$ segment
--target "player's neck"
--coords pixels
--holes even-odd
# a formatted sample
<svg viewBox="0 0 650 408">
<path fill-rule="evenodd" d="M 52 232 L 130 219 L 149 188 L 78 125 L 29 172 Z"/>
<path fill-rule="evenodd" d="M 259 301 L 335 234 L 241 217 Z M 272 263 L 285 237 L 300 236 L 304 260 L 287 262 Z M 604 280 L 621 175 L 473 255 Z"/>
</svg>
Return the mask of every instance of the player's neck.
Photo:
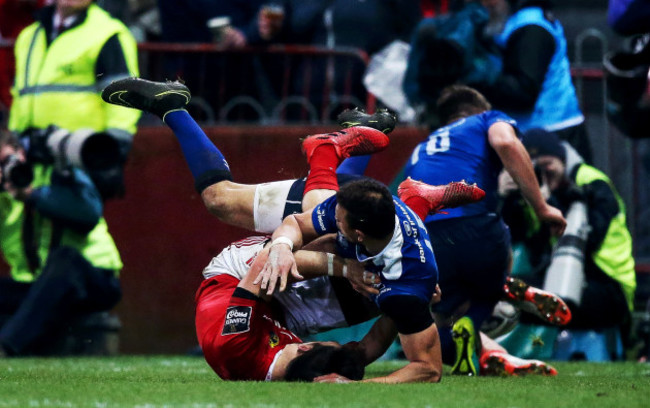
<svg viewBox="0 0 650 408">
<path fill-rule="evenodd" d="M 273 367 L 271 374 L 272 381 L 279 381 L 284 379 L 286 375 L 288 366 L 292 359 L 296 357 L 296 353 L 289 350 L 295 346 L 291 344 L 287 344 L 284 349 L 279 352 L 280 354 L 277 358 Z"/>
<path fill-rule="evenodd" d="M 366 252 L 371 256 L 377 255 L 383 251 L 390 242 L 392 235 L 383 239 L 379 239 L 371 238 L 366 236 L 362 244 Z"/>
</svg>

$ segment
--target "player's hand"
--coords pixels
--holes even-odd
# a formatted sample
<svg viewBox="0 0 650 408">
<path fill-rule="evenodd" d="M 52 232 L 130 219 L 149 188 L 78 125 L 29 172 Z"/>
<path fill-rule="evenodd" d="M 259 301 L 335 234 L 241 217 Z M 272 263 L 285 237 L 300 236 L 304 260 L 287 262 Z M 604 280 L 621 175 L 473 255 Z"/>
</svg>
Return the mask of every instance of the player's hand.
<svg viewBox="0 0 650 408">
<path fill-rule="evenodd" d="M 547 204 L 544 208 L 537 212 L 537 215 L 540 221 L 550 224 L 551 233 L 555 236 L 561 236 L 564 232 L 567 224 L 566 220 L 559 209 L 556 208 Z"/>
<path fill-rule="evenodd" d="M 279 291 L 284 291 L 286 287 L 288 274 L 291 273 L 296 280 L 302 280 L 303 278 L 298 271 L 294 255 L 288 245 L 284 244 L 278 244 L 271 246 L 268 258 L 261 271 L 253 282 L 255 284 L 259 284 L 262 290 L 267 289 L 267 295 L 272 295 L 276 288 L 278 280 L 280 280 Z"/>
<path fill-rule="evenodd" d="M 349 280 L 353 288 L 358 292 L 366 296 L 375 295 L 379 293 L 375 286 L 375 285 L 380 283 L 380 277 L 375 273 L 366 271 L 363 264 L 357 261 L 349 259 L 345 260 L 347 268 L 346 278 Z"/>
<path fill-rule="evenodd" d="M 314 378 L 313 382 L 324 383 L 349 383 L 356 382 L 347 378 L 341 375 L 335 373 L 331 373 L 331 374 L 324 375 L 317 377 Z"/>
</svg>

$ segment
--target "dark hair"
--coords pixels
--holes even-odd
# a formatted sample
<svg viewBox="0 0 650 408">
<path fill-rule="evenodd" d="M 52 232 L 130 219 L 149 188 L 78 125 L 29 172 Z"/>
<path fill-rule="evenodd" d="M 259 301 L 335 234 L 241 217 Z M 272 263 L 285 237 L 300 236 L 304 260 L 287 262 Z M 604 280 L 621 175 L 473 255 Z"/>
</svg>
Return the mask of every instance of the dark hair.
<svg viewBox="0 0 650 408">
<path fill-rule="evenodd" d="M 439 117 L 442 124 L 446 125 L 455 120 L 484 112 L 492 109 L 491 105 L 483 95 L 475 89 L 465 85 L 451 85 L 443 89 L 436 103 L 436 109 Z"/>
<path fill-rule="evenodd" d="M 297 357 L 290 362 L 287 368 L 287 372 L 284 379 L 287 381 L 300 381 L 311 382 L 316 377 L 327 374 L 334 373 L 344 376 L 352 380 L 361 380 L 365 372 L 365 366 L 362 357 L 359 352 L 348 348 L 340 347 L 328 346 L 320 344 L 316 344 L 312 349 Z"/>
<path fill-rule="evenodd" d="M 367 178 L 363 178 L 343 185 L 337 194 L 337 201 L 347 212 L 347 218 L 346 220 L 351 228 L 360 230 L 371 237 L 378 238 L 383 238 L 393 233 L 395 226 L 395 209 L 392 195 L 386 186 L 377 181 Z"/>
</svg>

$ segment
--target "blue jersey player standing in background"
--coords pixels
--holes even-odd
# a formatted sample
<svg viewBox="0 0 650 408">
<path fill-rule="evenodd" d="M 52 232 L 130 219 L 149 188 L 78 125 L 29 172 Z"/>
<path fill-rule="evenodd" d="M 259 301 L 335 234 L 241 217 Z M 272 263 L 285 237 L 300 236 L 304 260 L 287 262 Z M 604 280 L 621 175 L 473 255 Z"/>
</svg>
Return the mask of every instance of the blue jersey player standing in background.
<svg viewBox="0 0 650 408">
<path fill-rule="evenodd" d="M 541 221 L 550 223 L 555 233 L 560 234 L 567 224 L 559 210 L 547 204 L 541 193 L 531 160 L 517 134 L 515 121 L 500 111 L 492 111 L 489 102 L 477 91 L 464 85 L 453 85 L 443 90 L 436 106 L 441 123 L 445 124 L 416 147 L 405 170 L 405 176 L 411 177 L 401 184 L 397 194 L 404 200 L 417 193 L 420 185 L 416 180 L 435 185 L 463 179 L 470 183 L 475 183 L 487 193 L 484 200 L 430 215 L 425 219 L 439 270 L 439 282 L 442 292 L 442 300 L 433 307 L 435 321 L 439 328 L 444 364 L 453 364 L 452 374 L 478 375 L 477 361 L 480 350 L 480 341 L 474 328 L 479 329 L 503 295 L 504 282 L 508 273 L 511 254 L 509 230 L 497 212 L 497 191 L 499 174 L 504 167 L 520 187 L 525 199 L 529 202 Z"/>
</svg>

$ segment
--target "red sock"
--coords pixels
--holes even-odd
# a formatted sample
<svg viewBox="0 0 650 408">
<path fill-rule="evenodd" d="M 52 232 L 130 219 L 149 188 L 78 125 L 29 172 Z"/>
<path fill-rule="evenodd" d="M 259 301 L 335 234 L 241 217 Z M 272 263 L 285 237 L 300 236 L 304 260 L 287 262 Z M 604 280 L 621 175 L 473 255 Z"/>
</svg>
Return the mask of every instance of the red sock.
<svg viewBox="0 0 650 408">
<path fill-rule="evenodd" d="M 426 199 L 419 196 L 413 196 L 404 201 L 406 205 L 410 208 L 424 221 L 429 212 L 431 208 L 431 204 Z"/>
<path fill-rule="evenodd" d="M 334 146 L 330 144 L 323 144 L 315 149 L 309 160 L 310 171 L 307 177 L 304 193 L 303 195 L 312 190 L 317 189 L 328 189 L 338 191 L 339 188 L 336 174 L 336 170 L 341 161 L 337 154 Z"/>
</svg>

